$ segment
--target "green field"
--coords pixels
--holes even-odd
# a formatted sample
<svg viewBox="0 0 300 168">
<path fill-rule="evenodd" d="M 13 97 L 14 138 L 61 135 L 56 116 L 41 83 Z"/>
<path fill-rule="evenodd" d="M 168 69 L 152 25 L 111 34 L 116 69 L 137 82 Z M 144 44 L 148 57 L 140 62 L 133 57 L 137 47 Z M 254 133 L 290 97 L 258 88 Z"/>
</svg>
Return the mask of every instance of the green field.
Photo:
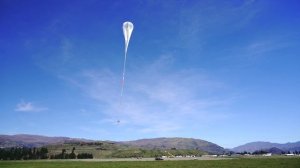
<svg viewBox="0 0 300 168">
<path fill-rule="evenodd" d="M 0 168 L 300 168 L 300 158 L 258 158 L 254 159 L 241 159 L 219 160 L 201 160 L 179 161 L 138 161 L 116 162 L 106 162 L 84 161 L 50 161 L 52 160 L 42 161 L 0 161 Z"/>
</svg>

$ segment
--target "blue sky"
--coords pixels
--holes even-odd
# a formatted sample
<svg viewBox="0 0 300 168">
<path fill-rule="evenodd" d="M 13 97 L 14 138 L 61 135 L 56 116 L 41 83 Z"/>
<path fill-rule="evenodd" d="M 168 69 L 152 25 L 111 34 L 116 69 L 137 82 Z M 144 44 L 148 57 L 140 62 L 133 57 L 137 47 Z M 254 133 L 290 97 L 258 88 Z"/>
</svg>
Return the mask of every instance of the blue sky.
<svg viewBox="0 0 300 168">
<path fill-rule="evenodd" d="M 188 137 L 204 139 L 218 144 L 224 147 L 232 147 L 253 141 L 292 142 L 300 140 L 299 128 L 300 108 L 300 4 L 297 0 L 279 1 L 234 0 L 229 2 L 217 1 L 186 1 L 182 0 L 150 1 L 129 1 L 66 0 L 62 1 L 54 0 L 49 1 L 29 0 L 1 0 L 0 5 L 0 134 L 14 134 L 23 133 L 53 136 L 64 136 L 104 140 L 128 140 L 158 137 Z M 120 106 L 121 79 L 124 56 L 124 40 L 122 29 L 122 23 L 127 20 L 132 21 L 135 27 L 129 44 L 123 105 Z"/>
</svg>

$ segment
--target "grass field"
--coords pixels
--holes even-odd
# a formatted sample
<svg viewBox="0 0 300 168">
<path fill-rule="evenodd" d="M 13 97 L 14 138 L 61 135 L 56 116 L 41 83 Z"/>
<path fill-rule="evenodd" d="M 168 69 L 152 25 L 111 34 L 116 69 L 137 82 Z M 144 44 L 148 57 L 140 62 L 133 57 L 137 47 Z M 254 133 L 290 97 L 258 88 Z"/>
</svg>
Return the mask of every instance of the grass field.
<svg viewBox="0 0 300 168">
<path fill-rule="evenodd" d="M 241 159 L 219 160 L 200 160 L 178 161 L 142 161 L 120 162 L 98 162 L 90 161 L 92 162 L 84 161 L 53 161 L 49 160 L 45 161 L 0 161 L 0 168 L 300 168 L 300 158 L 258 158 L 254 159 Z"/>
</svg>

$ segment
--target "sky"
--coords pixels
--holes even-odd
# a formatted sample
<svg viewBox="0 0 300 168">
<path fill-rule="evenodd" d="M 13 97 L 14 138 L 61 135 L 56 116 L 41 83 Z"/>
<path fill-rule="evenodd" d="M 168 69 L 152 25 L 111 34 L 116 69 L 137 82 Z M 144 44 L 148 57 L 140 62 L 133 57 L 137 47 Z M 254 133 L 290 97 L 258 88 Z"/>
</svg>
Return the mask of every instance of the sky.
<svg viewBox="0 0 300 168">
<path fill-rule="evenodd" d="M 197 138 L 213 142 L 227 149 L 253 141 L 268 141 L 282 143 L 300 141 L 300 111 L 300 2 L 296 0 L 266 0 L 198 1 L 172 0 L 126 0 L 101 1 L 97 0 L 0 0 L 0 134 L 34 134 L 50 136 L 62 136 L 100 140 L 114 140 L 118 141 L 160 137 L 176 137 Z M 122 73 L 124 57 L 124 38 L 121 24 L 126 21 L 130 21 L 135 25 L 129 44 L 126 66 L 126 73 L 123 98 L 120 97 Z"/>
</svg>

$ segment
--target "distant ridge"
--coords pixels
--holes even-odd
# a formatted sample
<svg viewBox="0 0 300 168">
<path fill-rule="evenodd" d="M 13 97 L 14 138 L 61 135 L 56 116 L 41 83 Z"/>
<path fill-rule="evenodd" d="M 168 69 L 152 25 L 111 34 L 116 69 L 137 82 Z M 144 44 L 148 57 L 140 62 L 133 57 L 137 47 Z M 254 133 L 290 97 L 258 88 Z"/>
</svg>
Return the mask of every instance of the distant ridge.
<svg viewBox="0 0 300 168">
<path fill-rule="evenodd" d="M 246 151 L 249 152 L 253 152 L 259 150 L 265 150 L 267 151 L 273 148 L 273 149 L 276 148 L 283 151 L 296 151 L 294 150 L 300 151 L 300 141 L 292 143 L 287 143 L 283 144 L 277 143 L 265 142 L 260 141 L 256 142 L 253 142 L 249 143 L 233 148 L 232 151 L 237 152 L 242 152 Z"/>
<path fill-rule="evenodd" d="M 62 143 L 66 142 L 67 141 L 82 141 L 87 142 L 92 140 L 89 140 L 83 139 L 64 137 L 51 137 L 39 135 L 19 134 L 15 134 L 17 135 L 0 135 L 0 147 L 4 148 L 13 147 L 23 147 L 21 146 L 28 147 L 39 147 L 51 144 Z"/>
<path fill-rule="evenodd" d="M 195 149 L 205 151 L 209 153 L 217 154 L 221 154 L 225 152 L 225 149 L 213 143 L 199 139 L 187 138 L 181 138 L 175 137 L 177 138 L 161 138 L 143 139 L 132 141 L 122 142 L 122 143 L 146 149 L 169 149 L 173 148 L 180 149 Z"/>
</svg>

